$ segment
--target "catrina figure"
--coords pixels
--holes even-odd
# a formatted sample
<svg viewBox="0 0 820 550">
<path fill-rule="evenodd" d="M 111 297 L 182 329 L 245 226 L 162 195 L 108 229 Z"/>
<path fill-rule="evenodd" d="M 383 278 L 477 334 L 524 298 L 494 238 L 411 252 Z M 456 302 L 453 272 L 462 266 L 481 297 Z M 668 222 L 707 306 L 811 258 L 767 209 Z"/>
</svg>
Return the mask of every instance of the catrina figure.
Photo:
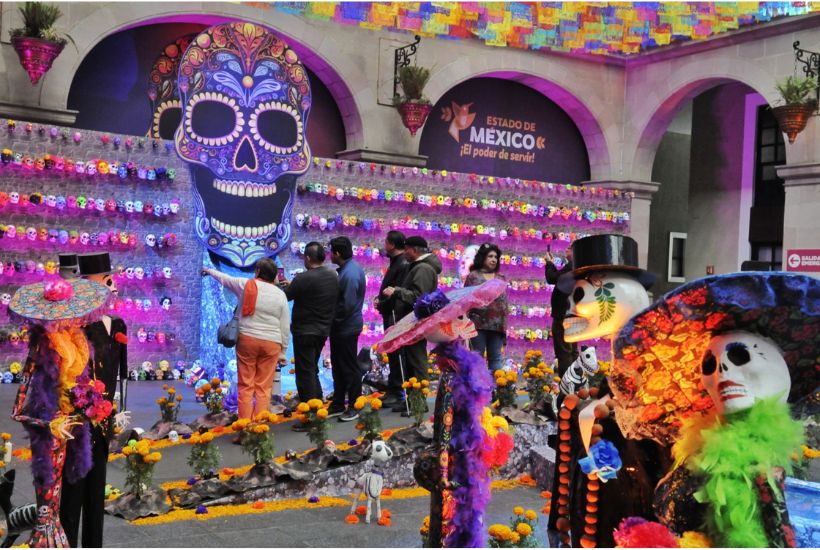
<svg viewBox="0 0 820 550">
<path fill-rule="evenodd" d="M 110 403 L 107 408 L 99 390 L 88 375 L 89 346 L 80 326 L 99 317 L 111 294 L 99 283 L 81 280 L 58 280 L 24 286 L 18 289 L 9 305 L 10 319 L 30 324 L 29 355 L 11 418 L 23 423 L 31 441 L 32 471 L 37 503 L 37 520 L 28 543 L 30 547 L 68 547 L 68 541 L 61 525 L 59 513 L 63 473 L 67 480 L 79 480 L 91 469 L 90 422 L 103 422 L 111 412 Z M 68 445 L 72 447 L 72 460 L 66 461 Z"/>
</svg>

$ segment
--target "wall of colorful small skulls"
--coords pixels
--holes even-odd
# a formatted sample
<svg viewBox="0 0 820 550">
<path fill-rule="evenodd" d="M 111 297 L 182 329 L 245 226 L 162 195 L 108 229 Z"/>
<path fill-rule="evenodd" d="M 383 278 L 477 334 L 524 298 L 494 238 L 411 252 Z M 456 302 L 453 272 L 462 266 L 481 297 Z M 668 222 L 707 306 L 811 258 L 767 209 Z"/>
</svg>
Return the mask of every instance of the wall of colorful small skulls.
<svg viewBox="0 0 820 550">
<path fill-rule="evenodd" d="M 18 286 L 57 276 L 57 254 L 63 252 L 84 253 L 104 250 L 110 252 L 119 294 L 111 314 L 122 317 L 129 326 L 129 364 L 135 377 L 177 377 L 196 358 L 199 342 L 199 267 L 202 261 L 202 249 L 193 237 L 190 181 L 188 169 L 175 153 L 173 144 L 134 136 L 119 136 L 7 119 L 0 128 L 0 359 L 1 382 L 9 382 L 19 378 L 20 364 L 26 356 L 26 329 L 9 323 L 6 305 Z"/>
<path fill-rule="evenodd" d="M 458 271 L 471 261 L 471 246 L 494 241 L 502 250 L 501 271 L 509 281 L 509 319 L 507 335 L 507 358 L 519 362 L 528 349 L 539 349 L 552 358 L 552 344 L 549 340 L 551 286 L 544 281 L 545 254 L 548 248 L 560 259 L 574 240 L 586 235 L 602 233 L 628 233 L 632 195 L 596 187 L 574 186 L 555 183 L 359 162 L 314 158 L 311 168 L 300 180 L 294 214 L 294 236 L 289 253 L 281 256 L 288 269 L 301 268 L 305 244 L 313 239 L 326 244 L 333 236 L 346 235 L 353 241 L 355 258 L 366 268 L 367 291 L 364 332 L 360 340 L 362 347 L 377 342 L 383 334 L 381 315 L 372 307 L 387 261 L 383 254 L 384 238 L 389 230 L 398 229 L 409 235 L 422 235 L 442 261 L 443 270 L 438 283 L 445 290 L 461 286 L 463 278 Z M 608 358 L 608 346 L 600 345 L 599 358 Z"/>
</svg>

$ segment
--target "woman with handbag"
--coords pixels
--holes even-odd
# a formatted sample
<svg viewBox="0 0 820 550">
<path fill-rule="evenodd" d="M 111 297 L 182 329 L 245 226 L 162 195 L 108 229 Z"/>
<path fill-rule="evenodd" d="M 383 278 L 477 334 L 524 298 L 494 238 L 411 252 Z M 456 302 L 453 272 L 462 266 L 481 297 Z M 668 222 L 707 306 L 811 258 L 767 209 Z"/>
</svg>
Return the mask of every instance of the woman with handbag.
<svg viewBox="0 0 820 550">
<path fill-rule="evenodd" d="M 277 275 L 277 266 L 269 257 L 256 262 L 255 276 L 251 279 L 230 276 L 209 268 L 202 269 L 202 276 L 210 275 L 225 287 L 237 295 L 239 301 L 235 318 L 239 320 L 236 347 L 238 378 L 238 415 L 240 419 L 251 418 L 268 409 L 278 359 L 288 346 L 290 335 L 290 312 L 285 294 L 275 283 Z"/>
</svg>

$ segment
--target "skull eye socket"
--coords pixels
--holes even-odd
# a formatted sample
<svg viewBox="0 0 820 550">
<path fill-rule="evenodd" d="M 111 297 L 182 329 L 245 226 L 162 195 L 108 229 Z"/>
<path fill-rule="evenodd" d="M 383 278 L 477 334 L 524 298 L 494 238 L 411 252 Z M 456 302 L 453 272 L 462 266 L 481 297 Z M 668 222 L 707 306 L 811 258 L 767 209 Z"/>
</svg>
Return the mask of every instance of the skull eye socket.
<svg viewBox="0 0 820 550">
<path fill-rule="evenodd" d="M 294 108 L 287 104 L 276 102 L 262 103 L 257 110 L 251 115 L 249 125 L 255 140 L 268 151 L 275 154 L 289 154 L 297 151 L 302 144 L 303 125 L 298 113 Z"/>
<path fill-rule="evenodd" d="M 161 139 L 166 140 L 174 139 L 174 134 L 182 119 L 182 109 L 178 106 L 166 108 L 160 113 L 158 123 L 156 127 L 156 132 Z"/>
<path fill-rule="evenodd" d="M 745 344 L 737 342 L 727 345 L 727 356 L 730 362 L 731 362 L 735 365 L 740 366 L 744 365 L 751 360 L 750 354 Z"/>
<path fill-rule="evenodd" d="M 572 298 L 575 303 L 578 303 L 582 301 L 585 295 L 585 291 L 582 287 L 578 287 L 574 290 Z"/>
<path fill-rule="evenodd" d="M 243 116 L 236 103 L 232 98 L 218 93 L 206 92 L 192 97 L 185 109 L 185 130 L 193 139 L 205 145 L 210 146 L 224 145 L 237 139 L 244 124 Z"/>
<path fill-rule="evenodd" d="M 711 350 L 707 350 L 705 355 L 703 359 L 701 367 L 703 375 L 708 376 L 712 375 L 716 371 L 717 367 L 717 361 Z"/>
</svg>

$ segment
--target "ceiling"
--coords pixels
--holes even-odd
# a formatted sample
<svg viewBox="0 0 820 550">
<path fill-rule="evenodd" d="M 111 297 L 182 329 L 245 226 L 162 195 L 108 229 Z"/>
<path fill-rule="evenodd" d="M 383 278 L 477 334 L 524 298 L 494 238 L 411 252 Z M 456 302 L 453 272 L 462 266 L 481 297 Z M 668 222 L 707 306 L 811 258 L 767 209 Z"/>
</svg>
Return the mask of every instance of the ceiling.
<svg viewBox="0 0 820 550">
<path fill-rule="evenodd" d="M 284 12 L 304 17 L 377 30 L 401 31 L 443 39 L 475 39 L 491 46 L 597 55 L 622 58 L 636 56 L 668 45 L 703 40 L 745 27 L 764 24 L 773 20 L 820 12 L 820 1 L 807 2 L 476 2 L 246 2 L 256 7 Z"/>
</svg>

